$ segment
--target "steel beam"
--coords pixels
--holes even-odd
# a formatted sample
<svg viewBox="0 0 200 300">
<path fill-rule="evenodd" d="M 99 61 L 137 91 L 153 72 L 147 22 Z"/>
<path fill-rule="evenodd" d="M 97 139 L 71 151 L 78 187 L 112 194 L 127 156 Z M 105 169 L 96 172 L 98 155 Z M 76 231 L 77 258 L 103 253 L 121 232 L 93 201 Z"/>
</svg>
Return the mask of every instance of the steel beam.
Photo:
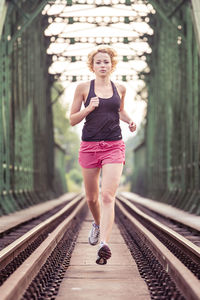
<svg viewBox="0 0 200 300">
<path fill-rule="evenodd" d="M 180 31 L 178 28 L 178 25 L 181 25 L 176 22 L 172 21 L 170 18 L 165 12 L 162 8 L 157 2 L 156 0 L 148 0 L 149 3 L 154 7 L 156 11 L 165 22 L 167 25 L 171 26 L 177 30 L 178 35 L 182 37 L 183 41 L 185 38 L 185 37 Z"/>
<path fill-rule="evenodd" d="M 181 0 L 177 6 L 173 8 L 173 9 L 168 16 L 168 18 L 171 18 L 181 7 L 187 0 Z"/>
<path fill-rule="evenodd" d="M 200 1 L 198 0 L 193 0 L 191 1 L 192 3 L 192 13 L 194 25 L 195 31 L 196 36 L 198 45 L 199 53 L 200 56 Z"/>
<path fill-rule="evenodd" d="M 19 30 L 17 30 L 8 43 L 8 53 L 11 53 L 13 44 L 16 40 L 26 29 L 33 21 L 38 15 L 41 12 L 44 7 L 48 2 L 48 0 L 43 0 L 38 6 L 36 10 L 31 14 L 26 14 L 24 23 L 21 26 Z M 16 5 L 16 3 L 14 2 L 12 3 L 11 1 L 11 4 Z"/>
<path fill-rule="evenodd" d="M 6 1 L 5 0 L 1 0 L 0 3 L 0 39 L 1 41 L 1 37 L 4 23 L 6 15 L 8 5 Z"/>
</svg>

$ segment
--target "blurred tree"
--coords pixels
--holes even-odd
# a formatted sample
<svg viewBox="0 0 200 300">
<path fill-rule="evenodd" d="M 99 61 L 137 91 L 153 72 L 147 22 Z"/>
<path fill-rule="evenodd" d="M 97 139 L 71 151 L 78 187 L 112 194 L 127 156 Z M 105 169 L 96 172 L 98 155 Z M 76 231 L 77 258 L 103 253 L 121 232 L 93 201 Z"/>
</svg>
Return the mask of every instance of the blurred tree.
<svg viewBox="0 0 200 300">
<path fill-rule="evenodd" d="M 69 175 L 71 180 L 73 180 L 76 184 L 80 185 L 82 182 L 82 176 L 80 172 L 76 169 L 72 169 L 71 171 L 70 169 Z"/>
<path fill-rule="evenodd" d="M 123 171 L 123 174 L 125 178 L 124 183 L 124 185 L 131 184 L 133 171 L 133 138 L 130 138 L 125 142 L 126 146 L 126 160 Z"/>
<path fill-rule="evenodd" d="M 61 146 L 65 151 L 66 154 L 65 157 L 66 166 L 65 164 L 66 173 L 69 173 L 72 169 L 75 175 L 75 171 L 80 174 L 81 170 L 78 161 L 78 153 L 80 142 L 79 136 L 73 129 L 70 125 L 69 119 L 67 117 L 67 112 L 70 107 L 63 105 L 64 101 L 63 102 L 64 87 L 56 81 L 52 87 L 51 94 L 53 109 L 54 134 L 54 141 Z M 80 185 L 82 180 L 77 180 L 77 177 L 73 175 L 72 181 L 73 179 L 76 183 L 78 181 Z"/>
</svg>

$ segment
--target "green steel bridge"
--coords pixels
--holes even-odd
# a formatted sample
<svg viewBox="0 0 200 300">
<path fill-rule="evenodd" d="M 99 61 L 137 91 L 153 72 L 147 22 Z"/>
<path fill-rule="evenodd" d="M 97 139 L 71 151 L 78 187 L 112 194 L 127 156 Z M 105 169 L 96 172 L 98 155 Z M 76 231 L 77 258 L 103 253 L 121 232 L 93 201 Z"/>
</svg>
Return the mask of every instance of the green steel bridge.
<svg viewBox="0 0 200 300">
<path fill-rule="evenodd" d="M 56 40 L 71 46 L 91 42 L 96 45 L 103 43 L 110 45 L 121 43 L 128 51 L 124 51 L 120 57 L 129 72 L 122 72 L 120 79 L 127 82 L 136 76 L 132 69 L 128 68 L 130 61 L 136 57 L 146 62 L 148 67 L 137 75 L 145 84 L 146 95 L 143 90 L 137 95 L 147 100 L 147 113 L 134 141 L 134 171 L 131 177 L 132 191 L 196 214 L 200 215 L 200 24 L 200 0 L 121 0 L 112 1 L 62 0 L 58 1 L 38 0 L 0 0 L 0 215 L 7 214 L 48 199 L 67 190 L 64 181 L 64 159 L 65 151 L 54 140 L 54 130 L 50 90 L 54 83 L 64 76 L 66 80 L 73 82 L 85 78 L 83 74 L 78 76 L 75 70 L 69 73 L 71 67 L 67 67 L 65 74 L 57 72 L 49 72 L 53 63 L 59 57 L 47 51 L 51 43 Z M 133 22 L 146 20 L 154 33 L 141 33 L 136 38 L 132 29 Z M 101 25 L 109 29 L 114 25 L 124 24 L 123 30 L 116 26 L 116 36 L 96 38 L 95 33 Z M 52 22 L 64 22 L 68 35 L 56 33 L 49 35 L 44 33 Z M 135 53 L 131 47 L 132 43 L 139 40 L 148 43 L 151 50 L 144 53 Z M 66 59 L 74 66 L 85 55 L 81 48 L 80 55 L 71 54 L 67 57 L 61 54 L 59 58 L 61 63 Z M 73 28 L 80 23 L 88 25 L 96 31 L 83 37 Z M 142 5 L 150 9 L 144 14 L 136 14 L 136 8 Z M 57 191 L 55 177 L 59 172 L 62 183 L 61 188 Z M 107 19 L 99 16 L 102 8 L 107 9 Z M 112 17 L 111 8 L 118 12 L 118 16 Z M 53 4 L 57 4 L 57 11 L 50 11 Z M 90 10 L 97 13 L 91 19 Z M 83 7 L 77 12 L 76 7 Z"/>
</svg>

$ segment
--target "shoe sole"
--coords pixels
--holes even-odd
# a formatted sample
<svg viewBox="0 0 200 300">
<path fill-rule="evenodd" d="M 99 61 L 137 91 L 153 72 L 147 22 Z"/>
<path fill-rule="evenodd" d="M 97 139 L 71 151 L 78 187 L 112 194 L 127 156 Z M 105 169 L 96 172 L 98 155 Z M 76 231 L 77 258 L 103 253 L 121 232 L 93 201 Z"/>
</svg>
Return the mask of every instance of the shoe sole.
<svg viewBox="0 0 200 300">
<path fill-rule="evenodd" d="M 104 265 L 107 264 L 107 260 L 105 258 L 99 257 L 98 257 L 96 261 L 96 263 L 100 265 Z"/>
<path fill-rule="evenodd" d="M 96 263 L 102 265 L 106 264 L 108 259 L 110 259 L 111 255 L 111 251 L 109 247 L 106 245 L 105 245 L 101 247 L 98 252 L 98 257 L 96 261 Z"/>
</svg>

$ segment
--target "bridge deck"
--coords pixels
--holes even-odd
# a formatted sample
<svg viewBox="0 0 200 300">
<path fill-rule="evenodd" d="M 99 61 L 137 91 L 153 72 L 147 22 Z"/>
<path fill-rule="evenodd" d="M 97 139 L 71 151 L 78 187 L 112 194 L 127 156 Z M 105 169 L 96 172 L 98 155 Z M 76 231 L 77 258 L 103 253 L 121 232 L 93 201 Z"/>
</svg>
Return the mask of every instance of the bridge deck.
<svg viewBox="0 0 200 300">
<path fill-rule="evenodd" d="M 89 300 L 106 299 L 113 300 L 123 299 L 130 300 L 128 299 L 146 300 L 150 299 L 148 289 L 144 281 L 140 276 L 136 264 L 131 255 L 124 241 L 116 224 L 114 226 L 109 244 L 112 251 L 112 256 L 107 265 L 101 266 L 95 263 L 98 247 L 99 246 L 90 246 L 88 243 L 88 233 L 91 227 L 92 218 L 89 214 L 82 224 L 76 244 L 75 248 L 72 254 L 70 265 L 66 272 L 58 293 L 56 299 L 59 300 L 66 299 L 66 294 L 68 299 L 78 300 L 85 299 Z"/>
</svg>

